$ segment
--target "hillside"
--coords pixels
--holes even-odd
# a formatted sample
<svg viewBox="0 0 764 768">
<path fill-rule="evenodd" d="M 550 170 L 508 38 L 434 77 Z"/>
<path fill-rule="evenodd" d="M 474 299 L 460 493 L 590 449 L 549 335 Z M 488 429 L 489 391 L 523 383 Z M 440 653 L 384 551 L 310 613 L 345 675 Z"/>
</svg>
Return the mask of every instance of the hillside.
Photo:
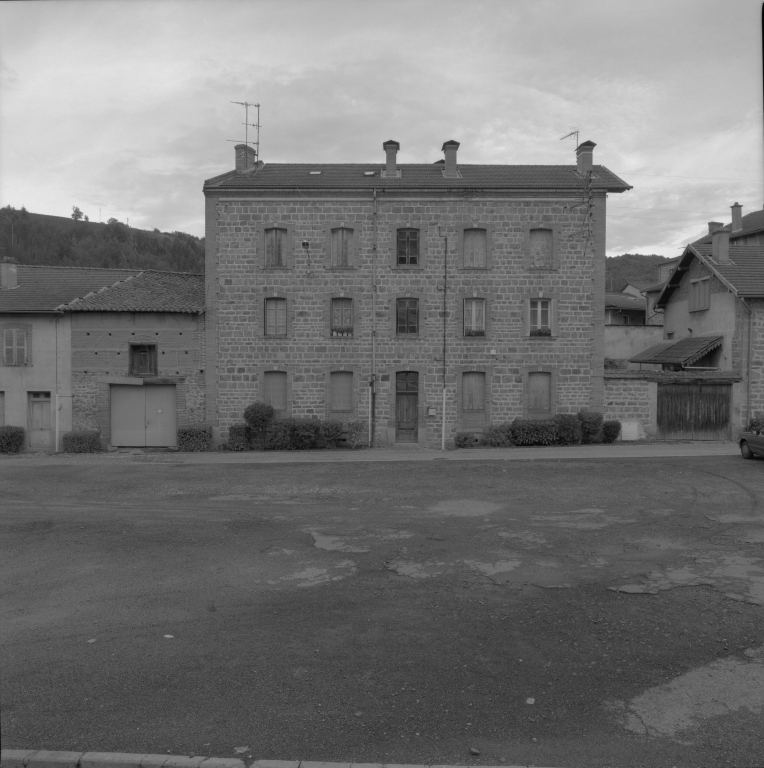
<svg viewBox="0 0 764 768">
<path fill-rule="evenodd" d="M 606 291 L 619 292 L 626 286 L 627 282 L 635 282 L 650 283 L 657 282 L 658 278 L 657 266 L 670 259 L 659 255 L 625 254 L 606 259 Z"/>
<path fill-rule="evenodd" d="M 0 260 L 12 256 L 19 264 L 58 266 L 79 266 L 109 268 L 140 268 L 180 272 L 204 273 L 204 240 L 181 232 L 163 233 L 158 230 L 150 231 L 130 228 L 114 219 L 105 224 L 28 212 L 23 208 L 18 210 L 8 206 L 0 210 Z M 11 245 L 11 225 L 9 218 L 13 223 L 13 242 Z"/>
</svg>

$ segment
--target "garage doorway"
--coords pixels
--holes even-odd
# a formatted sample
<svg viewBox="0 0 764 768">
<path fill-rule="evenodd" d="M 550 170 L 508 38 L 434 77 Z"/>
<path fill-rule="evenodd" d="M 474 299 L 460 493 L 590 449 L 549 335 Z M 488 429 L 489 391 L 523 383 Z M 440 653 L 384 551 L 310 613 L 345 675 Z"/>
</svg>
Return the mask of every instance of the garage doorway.
<svg viewBox="0 0 764 768">
<path fill-rule="evenodd" d="M 722 383 L 689 382 L 678 384 L 659 383 L 657 397 L 657 422 L 659 438 L 663 439 L 690 440 L 726 440 L 730 438 L 730 415 L 731 385 Z"/>
<path fill-rule="evenodd" d="M 110 389 L 111 399 L 111 445 L 117 447 L 176 447 L 176 385 L 145 385 L 141 386 L 123 385 L 112 385 Z"/>
</svg>

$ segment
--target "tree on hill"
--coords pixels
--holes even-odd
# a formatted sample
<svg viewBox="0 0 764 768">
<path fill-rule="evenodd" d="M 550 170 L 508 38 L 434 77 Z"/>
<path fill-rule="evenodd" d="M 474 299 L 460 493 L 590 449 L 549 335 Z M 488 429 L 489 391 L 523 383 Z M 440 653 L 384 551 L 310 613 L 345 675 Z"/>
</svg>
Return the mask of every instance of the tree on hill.
<svg viewBox="0 0 764 768">
<path fill-rule="evenodd" d="M 654 283 L 658 281 L 658 265 L 670 259 L 656 254 L 626 254 L 606 259 L 606 291 L 611 292 L 620 292 L 629 282 L 646 283 Z"/>
<path fill-rule="evenodd" d="M 72 211 L 71 218 L 76 221 L 80 221 L 83 217 L 83 213 L 77 206 L 73 206 Z"/>
</svg>

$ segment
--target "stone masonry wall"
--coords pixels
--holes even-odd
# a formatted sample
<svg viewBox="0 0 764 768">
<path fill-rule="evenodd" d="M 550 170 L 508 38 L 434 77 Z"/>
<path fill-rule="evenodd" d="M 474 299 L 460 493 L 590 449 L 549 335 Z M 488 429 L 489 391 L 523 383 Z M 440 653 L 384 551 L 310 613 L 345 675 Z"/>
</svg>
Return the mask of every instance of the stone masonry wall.
<svg viewBox="0 0 764 768">
<path fill-rule="evenodd" d="M 595 316 L 594 259 L 604 259 L 604 241 L 584 249 L 581 208 L 571 209 L 550 194 L 549 199 L 384 199 L 378 201 L 377 232 L 376 356 L 377 370 L 376 424 L 379 442 L 395 433 L 395 372 L 419 370 L 419 421 L 424 443 L 440 444 L 443 351 L 444 237 L 448 235 L 448 283 L 446 317 L 448 439 L 460 429 L 459 378 L 464 370 L 490 371 L 491 389 L 487 395 L 491 422 L 504 422 L 525 413 L 527 372 L 541 370 L 555 374 L 554 411 L 574 412 L 592 403 Z M 372 350 L 372 259 L 376 234 L 371 198 L 353 200 L 293 199 L 275 200 L 221 199 L 216 206 L 216 249 L 207 255 L 208 275 L 217 274 L 217 415 L 223 440 L 230 424 L 241 421 L 244 407 L 262 397 L 261 380 L 266 370 L 288 371 L 292 415 L 327 417 L 327 373 L 348 366 L 356 370 L 354 418 L 367 419 Z M 489 269 L 472 270 L 459 267 L 460 230 L 474 225 L 491 229 L 492 250 Z M 556 227 L 557 270 L 530 269 L 526 255 L 526 228 L 530 225 Z M 530 297 L 555 299 L 557 306 L 556 337 L 529 337 L 524 330 L 524 301 Z M 358 238 L 356 268 L 340 270 L 328 268 L 328 229 L 343 224 L 354 229 Z M 292 240 L 288 269 L 265 268 L 262 231 L 264 225 L 288 226 Z M 395 227 L 420 227 L 422 263 L 418 268 L 395 268 Z M 395 305 L 398 297 L 420 298 L 420 334 L 414 339 L 394 335 Z M 329 334 L 330 301 L 341 296 L 353 298 L 354 338 L 332 338 Z M 288 299 L 288 338 L 271 338 L 264 336 L 264 301 L 268 296 Z M 487 337 L 463 337 L 462 300 L 473 297 L 487 299 Z M 604 219 L 605 200 L 601 195 L 597 214 Z M 302 239 L 310 242 L 310 249 L 301 248 Z"/>
<path fill-rule="evenodd" d="M 639 421 L 643 426 L 650 425 L 650 415 L 649 380 L 605 378 L 605 403 L 604 418 L 622 421 Z"/>
</svg>

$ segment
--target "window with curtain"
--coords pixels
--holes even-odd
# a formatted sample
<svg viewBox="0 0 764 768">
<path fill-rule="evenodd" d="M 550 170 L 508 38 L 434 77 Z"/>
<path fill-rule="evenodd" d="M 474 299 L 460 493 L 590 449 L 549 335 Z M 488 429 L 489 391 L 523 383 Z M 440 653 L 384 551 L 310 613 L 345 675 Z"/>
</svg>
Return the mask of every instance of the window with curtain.
<svg viewBox="0 0 764 768">
<path fill-rule="evenodd" d="M 464 300 L 464 336 L 485 336 L 485 299 L 475 298 Z"/>
<path fill-rule="evenodd" d="M 265 336 L 287 336 L 287 300 L 284 298 L 267 298 L 265 301 Z"/>
<path fill-rule="evenodd" d="M 353 337 L 353 324 L 352 299 L 348 298 L 336 298 L 331 300 L 331 336 L 336 337 Z"/>
<path fill-rule="evenodd" d="M 487 232 L 484 228 L 464 229 L 464 268 L 485 268 L 487 265 Z"/>
<path fill-rule="evenodd" d="M 551 299 L 530 299 L 530 335 L 551 335 Z"/>
</svg>

